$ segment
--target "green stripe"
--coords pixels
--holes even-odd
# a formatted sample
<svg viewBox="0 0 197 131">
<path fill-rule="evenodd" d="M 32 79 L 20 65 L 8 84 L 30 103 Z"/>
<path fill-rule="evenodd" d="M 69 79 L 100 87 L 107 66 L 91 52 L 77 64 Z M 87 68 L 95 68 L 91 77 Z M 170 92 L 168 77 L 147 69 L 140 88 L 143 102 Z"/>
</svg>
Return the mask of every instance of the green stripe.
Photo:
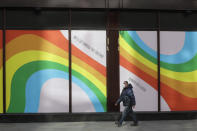
<svg viewBox="0 0 197 131">
<path fill-rule="evenodd" d="M 104 109 L 105 112 L 106 110 L 106 97 L 102 94 L 104 93 L 100 93 L 102 92 L 90 81 L 82 75 L 74 70 L 72 70 L 72 75 L 76 76 L 76 77 L 81 79 L 79 80 L 81 80 L 94 92 L 101 103 Z"/>
<path fill-rule="evenodd" d="M 167 69 L 170 70 L 177 72 L 191 72 L 195 70 L 197 70 L 197 65 L 196 67 L 197 63 L 197 55 L 194 57 L 189 61 L 185 63 L 177 64 L 169 64 L 164 62 L 160 62 L 161 68 Z"/>
<path fill-rule="evenodd" d="M 197 69 L 197 55 L 194 57 L 189 61 L 184 63 L 178 64 L 171 64 L 164 62 L 160 61 L 160 64 L 161 68 L 167 69 L 172 71 L 179 72 L 189 72 L 193 71 Z M 120 31 L 120 34 L 122 37 L 127 43 L 127 44 L 135 50 L 141 55 L 145 58 L 154 63 L 155 64 L 157 64 L 157 59 L 156 59 L 147 53 L 137 45 L 133 39 L 131 37 L 128 32 L 129 31 Z"/>
<path fill-rule="evenodd" d="M 57 69 L 66 72 L 68 72 L 68 68 L 67 67 L 53 62 L 45 61 L 34 61 L 36 62 L 31 62 L 27 64 L 25 64 L 20 68 L 16 71 L 13 77 L 11 85 L 11 90 L 10 103 L 9 107 L 7 111 L 9 113 L 23 113 L 25 108 L 25 93 L 26 83 L 30 76 L 34 73 L 40 70 L 47 69 Z"/>
<path fill-rule="evenodd" d="M 25 64 L 15 72 L 15 73 L 12 80 L 11 89 L 10 103 L 9 107 L 7 111 L 9 113 L 23 113 L 25 108 L 25 93 L 26 83 L 30 76 L 34 73 L 40 70 L 47 69 L 55 69 L 60 70 L 66 72 L 68 72 L 68 67 L 65 66 L 54 62 L 48 61 L 35 61 L 27 64 Z M 100 91 L 95 89 L 94 89 L 94 93 L 99 96 L 96 97 L 99 97 L 101 99 L 106 99 L 105 97 L 101 98 L 102 94 Z M 89 81 L 85 78 L 81 79 L 81 78 L 76 76 L 77 78 L 82 80 L 82 81 L 86 80 L 85 82 Z M 98 91 L 95 93 L 95 90 Z M 95 86 L 93 87 L 95 88 Z"/>
<path fill-rule="evenodd" d="M 128 43 L 128 45 L 134 49 L 135 50 L 141 55 L 145 58 L 152 62 L 152 63 L 157 64 L 157 59 L 156 59 L 147 53 L 139 47 L 131 37 L 128 32 L 129 31 L 120 31 L 120 34 L 124 40 Z"/>
</svg>

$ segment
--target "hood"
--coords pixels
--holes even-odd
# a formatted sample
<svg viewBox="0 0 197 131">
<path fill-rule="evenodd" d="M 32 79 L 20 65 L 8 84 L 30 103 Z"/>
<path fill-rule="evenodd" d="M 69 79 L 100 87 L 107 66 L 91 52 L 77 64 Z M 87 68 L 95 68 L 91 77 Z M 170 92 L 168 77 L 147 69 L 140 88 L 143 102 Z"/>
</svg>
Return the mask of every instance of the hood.
<svg viewBox="0 0 197 131">
<path fill-rule="evenodd" d="M 132 88 L 134 87 L 130 84 L 128 84 L 129 89 L 130 88 Z"/>
</svg>

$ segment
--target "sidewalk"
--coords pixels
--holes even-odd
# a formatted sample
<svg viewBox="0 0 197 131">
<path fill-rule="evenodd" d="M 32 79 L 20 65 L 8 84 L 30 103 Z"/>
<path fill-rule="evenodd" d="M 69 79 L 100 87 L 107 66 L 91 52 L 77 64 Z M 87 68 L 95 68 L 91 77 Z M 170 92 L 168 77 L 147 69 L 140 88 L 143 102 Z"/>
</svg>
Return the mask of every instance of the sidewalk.
<svg viewBox="0 0 197 131">
<path fill-rule="evenodd" d="M 139 126 L 135 127 L 136 126 L 131 126 L 129 125 L 133 122 L 124 122 L 122 127 L 118 127 L 113 123 L 115 122 L 103 122 L 105 121 L 99 122 L 69 122 L 41 123 L 0 123 L 0 131 L 197 131 L 197 120 L 172 120 L 170 121 L 141 121 L 139 122 Z"/>
</svg>

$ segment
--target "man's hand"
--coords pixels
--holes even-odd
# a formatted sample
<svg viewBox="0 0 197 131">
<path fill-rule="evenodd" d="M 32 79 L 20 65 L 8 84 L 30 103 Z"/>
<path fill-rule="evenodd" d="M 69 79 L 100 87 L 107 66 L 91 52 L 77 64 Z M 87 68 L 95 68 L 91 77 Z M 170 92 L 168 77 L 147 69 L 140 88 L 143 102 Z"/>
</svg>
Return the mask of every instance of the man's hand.
<svg viewBox="0 0 197 131">
<path fill-rule="evenodd" d="M 116 106 L 117 106 L 117 103 L 113 104 Z"/>
</svg>

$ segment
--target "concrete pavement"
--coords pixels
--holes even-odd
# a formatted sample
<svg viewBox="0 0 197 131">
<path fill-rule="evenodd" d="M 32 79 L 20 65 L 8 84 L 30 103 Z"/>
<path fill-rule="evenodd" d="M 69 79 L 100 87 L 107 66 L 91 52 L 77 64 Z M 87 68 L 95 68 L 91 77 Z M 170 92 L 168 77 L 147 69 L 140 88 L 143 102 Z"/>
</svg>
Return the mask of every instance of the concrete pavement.
<svg viewBox="0 0 197 131">
<path fill-rule="evenodd" d="M 95 122 L 60 122 L 40 123 L 0 123 L 0 131 L 197 131 L 197 120 L 172 120 L 166 121 L 168 120 L 163 120 L 161 121 L 141 121 L 139 122 L 139 126 L 135 127 L 136 126 L 131 126 L 129 125 L 133 122 L 124 122 L 122 127 L 117 127 L 114 123 L 114 122 L 105 121 Z"/>
</svg>

